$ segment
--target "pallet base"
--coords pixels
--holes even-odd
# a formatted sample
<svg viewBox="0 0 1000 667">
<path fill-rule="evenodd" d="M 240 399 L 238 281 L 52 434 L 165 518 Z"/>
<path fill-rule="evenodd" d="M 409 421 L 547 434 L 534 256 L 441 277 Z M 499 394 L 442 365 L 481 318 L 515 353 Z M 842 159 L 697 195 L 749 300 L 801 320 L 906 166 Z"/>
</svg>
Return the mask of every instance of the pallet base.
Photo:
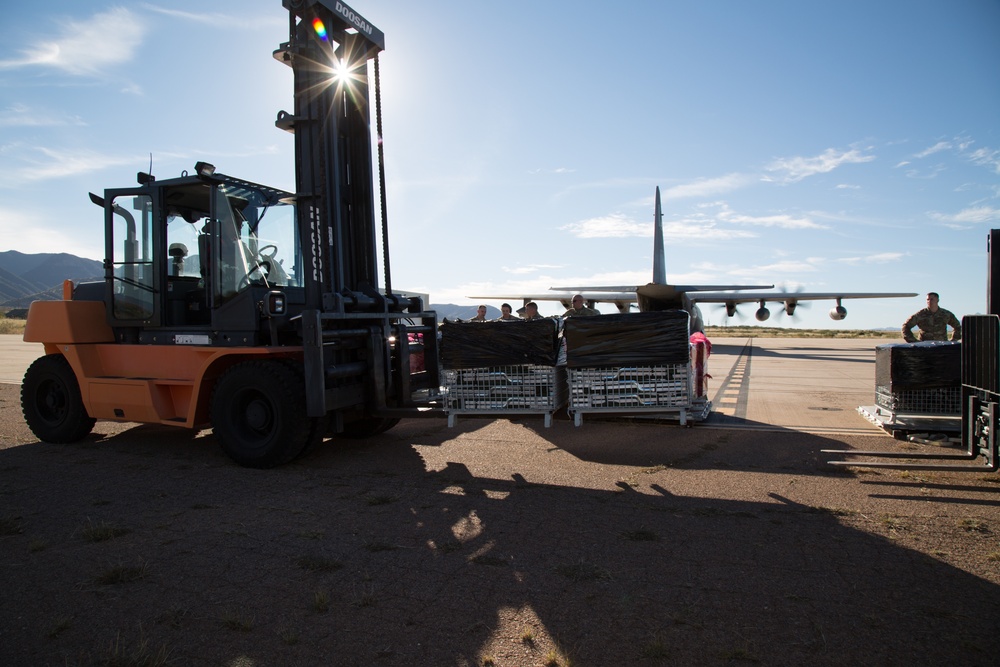
<svg viewBox="0 0 1000 667">
<path fill-rule="evenodd" d="M 690 427 L 695 422 L 705 421 L 711 413 L 711 401 L 703 399 L 695 399 L 690 405 L 682 407 L 614 408 L 567 408 L 567 412 L 572 418 L 575 426 L 582 426 L 583 414 L 601 414 L 607 417 L 616 418 L 663 420 L 677 421 L 680 425 Z"/>
<path fill-rule="evenodd" d="M 961 417 L 949 414 L 945 415 L 923 414 L 909 414 L 894 412 L 882 407 L 872 405 L 857 407 L 858 413 L 896 439 L 920 438 L 930 444 L 954 444 L 950 437 L 957 436 L 961 441 L 962 423 Z"/>
</svg>

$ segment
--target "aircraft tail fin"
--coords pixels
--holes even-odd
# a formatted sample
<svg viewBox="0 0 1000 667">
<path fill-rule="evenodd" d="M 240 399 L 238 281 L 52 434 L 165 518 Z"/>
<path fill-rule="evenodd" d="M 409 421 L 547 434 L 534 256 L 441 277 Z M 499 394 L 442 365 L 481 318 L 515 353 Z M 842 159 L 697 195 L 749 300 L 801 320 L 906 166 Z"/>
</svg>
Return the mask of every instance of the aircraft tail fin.
<svg viewBox="0 0 1000 667">
<path fill-rule="evenodd" d="M 655 193 L 654 226 L 653 272 L 652 281 L 655 284 L 659 284 L 663 285 L 667 284 L 665 268 L 665 258 L 660 190 L 657 185 Z"/>
</svg>

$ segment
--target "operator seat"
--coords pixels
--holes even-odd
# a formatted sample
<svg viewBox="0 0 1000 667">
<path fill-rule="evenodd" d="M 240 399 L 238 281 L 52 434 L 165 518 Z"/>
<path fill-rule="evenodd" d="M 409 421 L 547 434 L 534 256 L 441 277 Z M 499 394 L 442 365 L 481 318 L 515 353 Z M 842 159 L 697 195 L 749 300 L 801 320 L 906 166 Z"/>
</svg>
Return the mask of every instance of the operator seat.
<svg viewBox="0 0 1000 667">
<path fill-rule="evenodd" d="M 197 239 L 199 253 L 198 257 L 201 279 L 199 286 L 186 294 L 185 306 L 186 310 L 186 320 L 187 324 L 204 325 L 212 323 L 207 295 L 211 277 L 211 255 L 210 238 L 208 232 L 209 226 L 207 221 Z"/>
<path fill-rule="evenodd" d="M 172 259 L 171 267 L 173 276 L 178 277 L 182 275 L 184 266 L 184 259 L 188 253 L 187 247 L 181 243 L 172 243 L 168 249 L 168 254 Z"/>
</svg>

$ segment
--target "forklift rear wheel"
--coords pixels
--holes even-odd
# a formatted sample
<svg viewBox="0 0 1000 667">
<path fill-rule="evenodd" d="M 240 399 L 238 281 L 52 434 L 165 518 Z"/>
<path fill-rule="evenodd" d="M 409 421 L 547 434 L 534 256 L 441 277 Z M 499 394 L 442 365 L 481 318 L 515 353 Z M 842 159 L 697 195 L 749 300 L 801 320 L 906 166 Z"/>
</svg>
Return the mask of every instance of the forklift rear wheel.
<svg viewBox="0 0 1000 667">
<path fill-rule="evenodd" d="M 212 397 L 211 420 L 214 432 L 223 449 L 234 461 L 243 466 L 255 468 L 268 468 L 288 462 L 300 455 L 309 443 L 314 431 L 314 422 L 306 416 L 304 383 L 300 375 L 288 365 L 278 361 L 249 361 L 235 365 L 223 374 L 216 384 Z"/>
<path fill-rule="evenodd" d="M 53 443 L 72 443 L 80 440 L 90 433 L 97 421 L 87 414 L 76 377 L 68 361 L 62 355 L 54 354 L 38 358 L 30 365 L 25 374 L 21 390 L 22 411 L 26 422 L 33 433 L 42 441 Z"/>
</svg>

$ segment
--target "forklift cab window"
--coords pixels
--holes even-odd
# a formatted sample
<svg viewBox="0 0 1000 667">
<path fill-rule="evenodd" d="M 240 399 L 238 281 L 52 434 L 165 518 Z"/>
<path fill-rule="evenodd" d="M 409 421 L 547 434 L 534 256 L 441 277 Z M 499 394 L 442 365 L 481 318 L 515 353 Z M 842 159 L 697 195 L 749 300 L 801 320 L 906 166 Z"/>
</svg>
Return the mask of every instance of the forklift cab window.
<svg viewBox="0 0 1000 667">
<path fill-rule="evenodd" d="M 112 303 L 113 317 L 120 320 L 145 320 L 153 317 L 156 288 L 152 250 L 152 202 L 149 196 L 124 195 L 115 198 L 112 207 L 112 236 L 110 240 L 113 266 Z"/>
<path fill-rule="evenodd" d="M 300 265 L 297 237 L 294 231 L 294 207 L 280 204 L 270 206 L 260 205 L 252 192 L 228 190 L 225 185 L 215 190 L 215 211 L 219 233 L 219 261 L 217 265 L 217 295 L 221 303 L 252 285 L 269 288 L 298 286 L 302 283 L 298 274 Z"/>
</svg>

